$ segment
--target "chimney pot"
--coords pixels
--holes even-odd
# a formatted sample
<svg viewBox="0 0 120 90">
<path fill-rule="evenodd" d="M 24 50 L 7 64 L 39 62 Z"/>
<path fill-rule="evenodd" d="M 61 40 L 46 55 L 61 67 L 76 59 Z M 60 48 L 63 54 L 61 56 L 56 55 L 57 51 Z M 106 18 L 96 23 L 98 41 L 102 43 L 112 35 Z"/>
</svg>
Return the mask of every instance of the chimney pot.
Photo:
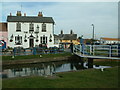
<svg viewBox="0 0 120 90">
<path fill-rule="evenodd" d="M 40 13 L 39 11 L 38 16 L 43 17 L 43 15 L 41 11 Z"/>
<path fill-rule="evenodd" d="M 17 15 L 16 13 L 17 16 L 22 16 L 21 11 L 17 11 Z"/>
<path fill-rule="evenodd" d="M 12 13 L 10 13 L 10 16 L 12 16 Z"/>
</svg>

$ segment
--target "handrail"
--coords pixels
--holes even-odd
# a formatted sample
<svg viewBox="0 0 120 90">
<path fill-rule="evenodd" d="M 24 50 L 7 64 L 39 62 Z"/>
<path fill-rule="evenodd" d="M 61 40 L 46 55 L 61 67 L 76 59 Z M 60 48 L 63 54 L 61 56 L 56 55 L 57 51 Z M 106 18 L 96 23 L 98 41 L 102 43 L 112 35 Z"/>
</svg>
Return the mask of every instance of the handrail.
<svg viewBox="0 0 120 90">
<path fill-rule="evenodd" d="M 87 55 L 92 56 L 90 55 L 94 56 L 92 55 L 97 56 L 102 56 L 100 55 L 108 57 L 114 57 L 112 56 L 116 57 L 114 56 L 119 57 L 120 53 L 120 47 L 117 45 L 74 45 L 73 48 L 74 46 L 73 51 L 77 52 L 75 53 L 80 53 L 80 55 L 84 55 L 82 56 Z"/>
</svg>

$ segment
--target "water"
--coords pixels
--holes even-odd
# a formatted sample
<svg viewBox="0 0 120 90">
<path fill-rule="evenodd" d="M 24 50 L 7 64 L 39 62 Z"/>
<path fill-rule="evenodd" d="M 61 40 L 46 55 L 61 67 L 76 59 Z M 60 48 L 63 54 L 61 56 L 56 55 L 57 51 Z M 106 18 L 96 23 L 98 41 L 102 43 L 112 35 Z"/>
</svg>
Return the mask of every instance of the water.
<svg viewBox="0 0 120 90">
<path fill-rule="evenodd" d="M 80 62 L 72 62 L 68 61 L 70 62 L 66 61 L 60 61 L 58 62 L 53 62 L 45 63 L 33 64 L 21 66 L 21 64 L 18 68 L 18 65 L 8 67 L 4 67 L 1 73 L 0 72 L 0 77 L 5 78 L 21 77 L 28 76 L 45 76 L 49 75 L 51 76 L 56 74 L 54 73 L 61 72 L 73 71 L 87 69 L 87 67 L 88 69 L 87 62 L 83 63 L 83 67 Z M 110 66 L 99 66 L 93 65 L 93 68 L 97 69 L 106 68 L 110 68 Z"/>
</svg>

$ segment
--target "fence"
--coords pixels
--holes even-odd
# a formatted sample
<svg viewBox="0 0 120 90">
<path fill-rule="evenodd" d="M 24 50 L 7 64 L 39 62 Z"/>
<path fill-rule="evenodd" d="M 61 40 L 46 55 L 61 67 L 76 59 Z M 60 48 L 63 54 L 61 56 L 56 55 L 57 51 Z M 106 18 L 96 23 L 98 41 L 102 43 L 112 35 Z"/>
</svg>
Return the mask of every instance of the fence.
<svg viewBox="0 0 120 90">
<path fill-rule="evenodd" d="M 16 47 L 12 50 L 7 51 L 9 50 L 2 51 L 0 53 L 0 55 L 5 56 L 11 56 L 15 55 L 13 56 L 27 55 L 34 55 L 47 54 L 54 53 L 52 54 L 60 53 L 64 52 L 64 48 L 51 47 L 49 48 L 43 48 L 39 47 L 27 48 Z"/>
<path fill-rule="evenodd" d="M 85 55 L 90 55 L 101 56 L 114 57 L 120 57 L 120 45 L 75 45 L 73 49 L 75 53 L 76 52 L 80 52 L 80 54 Z"/>
</svg>

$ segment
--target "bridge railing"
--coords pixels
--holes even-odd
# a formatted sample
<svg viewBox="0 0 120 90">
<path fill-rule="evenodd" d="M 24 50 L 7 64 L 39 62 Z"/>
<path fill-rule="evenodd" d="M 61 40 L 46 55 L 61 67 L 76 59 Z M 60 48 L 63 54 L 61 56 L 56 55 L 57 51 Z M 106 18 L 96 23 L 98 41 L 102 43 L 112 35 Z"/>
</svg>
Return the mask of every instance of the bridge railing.
<svg viewBox="0 0 120 90">
<path fill-rule="evenodd" d="M 81 55 L 88 55 L 101 56 L 114 57 L 116 56 L 117 58 L 120 54 L 120 49 L 118 45 L 74 45 L 73 51 L 75 52 L 73 53 L 79 53 Z"/>
</svg>

